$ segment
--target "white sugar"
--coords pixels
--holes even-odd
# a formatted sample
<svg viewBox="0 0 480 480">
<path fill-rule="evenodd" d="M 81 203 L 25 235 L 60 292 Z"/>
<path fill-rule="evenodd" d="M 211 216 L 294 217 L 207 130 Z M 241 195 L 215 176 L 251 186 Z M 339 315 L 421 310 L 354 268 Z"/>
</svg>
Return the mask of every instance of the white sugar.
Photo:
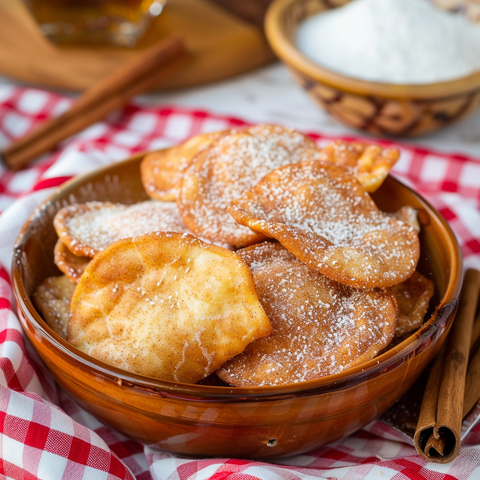
<svg viewBox="0 0 480 480">
<path fill-rule="evenodd" d="M 377 351 L 387 344 L 392 333 L 390 326 L 395 318 L 393 304 L 381 291 L 366 292 L 341 285 L 328 279 L 299 261 L 288 251 L 279 245 L 267 242 L 238 251 L 253 273 L 257 294 L 272 324 L 273 332 L 269 337 L 259 339 L 248 347 L 245 352 L 223 366 L 231 380 L 243 378 L 253 379 L 261 385 L 272 385 L 301 381 L 339 372 L 350 366 L 357 356 L 370 349 Z"/>
<path fill-rule="evenodd" d="M 455 15 L 436 7 L 427 0 L 355 0 L 345 6 L 312 16 L 299 25 L 296 42 L 298 47 L 306 56 L 323 66 L 348 76 L 373 81 L 403 84 L 422 84 L 459 78 L 480 70 L 480 28 L 460 15 Z"/>
<path fill-rule="evenodd" d="M 307 154 L 312 155 L 313 142 L 298 132 L 287 128 L 271 125 L 258 125 L 249 129 L 249 134 L 239 135 L 229 135 L 222 138 L 208 150 L 203 159 L 190 167 L 183 184 L 185 192 L 189 192 L 189 178 L 194 177 L 192 192 L 195 192 L 195 204 L 188 208 L 195 216 L 199 225 L 198 229 L 206 238 L 221 240 L 234 245 L 239 240 L 239 244 L 246 243 L 243 237 L 251 235 L 250 229 L 234 221 L 227 211 L 231 201 L 238 198 L 253 186 L 267 173 L 279 167 L 305 159 Z"/>
</svg>

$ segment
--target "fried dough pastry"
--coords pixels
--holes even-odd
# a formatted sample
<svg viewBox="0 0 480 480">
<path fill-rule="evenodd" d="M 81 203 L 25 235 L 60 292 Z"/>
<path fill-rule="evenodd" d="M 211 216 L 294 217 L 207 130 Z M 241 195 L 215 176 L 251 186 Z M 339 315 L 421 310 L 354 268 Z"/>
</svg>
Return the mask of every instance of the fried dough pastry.
<svg viewBox="0 0 480 480">
<path fill-rule="evenodd" d="M 410 225 L 414 228 L 417 233 L 420 233 L 421 229 L 420 223 L 418 217 L 418 211 L 412 207 L 408 206 L 402 206 L 399 210 L 392 214 L 392 216 Z"/>
<path fill-rule="evenodd" d="M 179 216 L 176 204 L 172 202 L 148 201 L 130 205 L 126 205 L 107 202 L 90 202 L 83 204 L 75 204 L 62 208 L 56 215 L 54 219 L 54 226 L 60 239 L 74 255 L 79 256 L 93 257 L 112 243 L 120 239 L 155 231 L 171 231 L 181 233 L 188 233 L 189 231 Z"/>
<path fill-rule="evenodd" d="M 308 137 L 291 129 L 274 125 L 259 125 L 242 132 L 224 136 L 197 154 L 192 163 L 185 171 L 177 200 L 180 214 L 185 223 L 194 234 L 215 241 L 221 241 L 236 247 L 246 246 L 264 240 L 265 236 L 236 223 L 227 212 L 231 201 L 238 198 L 246 191 L 253 186 L 268 172 L 286 164 L 295 163 L 303 159 L 311 157 L 317 150 L 314 142 Z"/>
<path fill-rule="evenodd" d="M 322 149 L 319 156 L 320 160 L 330 162 L 345 167 L 352 168 L 356 176 L 366 191 L 373 192 L 379 188 L 391 169 L 399 159 L 400 155 L 400 151 L 395 147 L 384 148 L 378 145 L 355 142 L 349 142 L 337 140 L 332 142 Z"/>
<path fill-rule="evenodd" d="M 370 360 L 389 344 L 394 335 L 397 309 L 393 295 L 380 290 L 365 291 L 342 285 L 329 279 L 316 270 L 308 267 L 278 243 L 266 242 L 237 251 L 252 271 L 258 296 L 271 322 L 273 331 L 270 336 L 257 340 L 248 345 L 243 353 L 226 362 L 216 373 L 222 380 L 234 386 L 278 385 L 309 380 L 337 373 Z"/>
<path fill-rule="evenodd" d="M 410 278 L 399 284 L 390 288 L 395 297 L 399 308 L 395 336 L 400 336 L 420 327 L 423 323 L 429 304 L 434 292 L 434 287 L 433 282 L 422 275 L 419 272 L 415 271 Z"/>
<path fill-rule="evenodd" d="M 251 273 L 239 256 L 228 250 L 204 243 L 190 234 L 156 232 L 117 241 L 95 256 L 80 279 L 71 302 L 71 315 L 68 327 L 68 340 L 79 349 L 100 360 L 133 373 L 181 382 L 194 383 L 214 372 L 228 359 L 242 352 L 248 343 L 271 332 L 271 325 L 257 298 Z"/>
<path fill-rule="evenodd" d="M 388 287 L 406 280 L 416 268 L 420 251 L 418 236 L 413 227 L 378 210 L 370 196 L 350 171 L 331 163 L 318 161 L 307 161 L 280 168 L 266 175 L 257 185 L 231 204 L 229 211 L 238 222 L 279 241 L 299 259 L 335 281 L 358 288 Z"/>
<path fill-rule="evenodd" d="M 36 289 L 32 296 L 34 304 L 42 315 L 46 323 L 59 335 L 66 340 L 67 336 L 67 328 L 70 310 L 70 302 L 76 286 L 65 276 L 59 276 L 47 277 Z"/>
<path fill-rule="evenodd" d="M 178 146 L 155 152 L 148 154 L 142 161 L 140 166 L 141 178 L 145 190 L 150 197 L 158 200 L 167 201 L 175 201 L 178 188 L 183 172 L 197 153 L 209 145 L 218 138 L 230 132 L 227 130 L 225 131 L 201 134 L 195 136 Z"/>
<path fill-rule="evenodd" d="M 83 273 L 91 258 L 84 256 L 77 256 L 71 252 L 65 244 L 59 239 L 54 248 L 54 262 L 62 273 L 64 273 L 69 280 L 74 284 L 78 283 L 80 277 Z"/>
</svg>

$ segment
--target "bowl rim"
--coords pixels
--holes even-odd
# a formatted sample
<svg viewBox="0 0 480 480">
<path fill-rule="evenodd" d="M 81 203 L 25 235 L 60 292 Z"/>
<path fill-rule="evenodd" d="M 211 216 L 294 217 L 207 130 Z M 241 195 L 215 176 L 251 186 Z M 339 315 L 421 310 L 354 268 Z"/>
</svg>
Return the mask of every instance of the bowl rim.
<svg viewBox="0 0 480 480">
<path fill-rule="evenodd" d="M 74 177 L 63 184 L 36 208 L 22 227 L 14 246 L 11 274 L 13 290 L 22 327 L 24 320 L 29 323 L 36 333 L 54 347 L 99 375 L 121 385 L 125 388 L 137 388 L 170 397 L 197 399 L 228 402 L 277 399 L 284 397 L 308 396 L 324 392 L 328 393 L 350 387 L 381 374 L 388 369 L 396 368 L 410 358 L 429 346 L 431 338 L 444 326 L 438 324 L 437 320 L 443 311 L 447 316 L 457 308 L 462 279 L 463 263 L 461 250 L 455 235 L 448 223 L 428 201 L 409 187 L 394 177 L 389 177 L 411 192 L 430 212 L 442 225 L 447 234 L 446 241 L 452 260 L 447 288 L 443 297 L 430 318 L 416 331 L 397 345 L 369 361 L 339 373 L 303 382 L 272 386 L 244 387 L 233 387 L 192 384 L 162 380 L 127 372 L 96 359 L 78 350 L 57 334 L 47 325 L 33 304 L 21 279 L 22 262 L 17 261 L 28 239 L 27 232 L 29 227 L 49 205 L 58 205 L 57 198 L 72 189 L 77 189 L 99 175 L 115 177 L 115 170 L 129 163 L 139 163 L 148 152 L 142 152 L 122 161 L 100 167 L 85 174 Z M 24 327 L 25 333 L 29 336 L 28 330 Z"/>
<path fill-rule="evenodd" d="M 275 54 L 287 64 L 296 70 L 332 87 L 361 95 L 368 95 L 392 98 L 401 100 L 414 99 L 425 100 L 443 97 L 448 98 L 480 89 L 480 70 L 466 76 L 451 80 L 425 84 L 392 84 L 381 82 L 376 82 L 354 78 L 331 70 L 311 60 L 306 56 L 289 40 L 281 26 L 283 17 L 290 5 L 307 0 L 275 0 L 270 4 L 265 17 L 265 33 L 268 41 Z"/>
</svg>

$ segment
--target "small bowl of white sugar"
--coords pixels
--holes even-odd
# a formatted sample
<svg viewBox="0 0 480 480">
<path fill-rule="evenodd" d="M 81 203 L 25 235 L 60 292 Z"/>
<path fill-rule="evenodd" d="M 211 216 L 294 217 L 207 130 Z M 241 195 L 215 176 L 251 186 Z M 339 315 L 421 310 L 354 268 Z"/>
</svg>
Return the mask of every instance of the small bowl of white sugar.
<svg viewBox="0 0 480 480">
<path fill-rule="evenodd" d="M 480 27 L 461 12 L 452 13 L 439 7 L 440 0 L 274 0 L 267 13 L 265 27 L 267 37 L 275 53 L 291 70 L 295 78 L 318 104 L 339 121 L 351 127 L 379 135 L 412 136 L 425 134 L 442 128 L 473 113 L 480 103 Z"/>
</svg>

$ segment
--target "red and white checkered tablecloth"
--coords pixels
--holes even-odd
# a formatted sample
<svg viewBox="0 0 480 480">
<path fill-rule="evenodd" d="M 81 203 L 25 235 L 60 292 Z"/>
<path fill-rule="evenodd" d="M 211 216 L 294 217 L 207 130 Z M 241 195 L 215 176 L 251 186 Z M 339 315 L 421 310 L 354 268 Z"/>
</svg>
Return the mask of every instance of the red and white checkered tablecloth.
<svg viewBox="0 0 480 480">
<path fill-rule="evenodd" d="M 480 407 L 476 407 L 464 424 L 462 445 L 458 458 L 446 465 L 428 463 L 416 454 L 410 439 L 381 421 L 376 421 L 352 435 L 317 451 L 267 463 L 229 458 L 195 459 L 183 458 L 131 440 L 103 425 L 77 405 L 53 380 L 24 336 L 15 312 L 9 272 L 13 244 L 21 227 L 35 207 L 63 182 L 75 175 L 129 156 L 133 153 L 168 146 L 182 141 L 197 133 L 218 130 L 245 123 L 241 119 L 170 106 L 141 107 L 133 103 L 65 142 L 56 152 L 41 159 L 25 170 L 13 174 L 0 165 L 0 325 L 0 478 L 29 479 L 139 479 L 243 480 L 352 479 L 480 479 Z M 449 222 L 459 239 L 467 266 L 480 269 L 480 151 L 477 159 L 459 155 L 447 155 L 422 148 L 400 146 L 403 154 L 392 173 L 427 198 Z M 1 85 L 0 90 L 0 148 L 21 136 L 39 122 L 63 111 L 70 103 L 70 99 L 45 91 Z M 332 139 L 317 132 L 307 132 L 321 145 Z"/>
</svg>

